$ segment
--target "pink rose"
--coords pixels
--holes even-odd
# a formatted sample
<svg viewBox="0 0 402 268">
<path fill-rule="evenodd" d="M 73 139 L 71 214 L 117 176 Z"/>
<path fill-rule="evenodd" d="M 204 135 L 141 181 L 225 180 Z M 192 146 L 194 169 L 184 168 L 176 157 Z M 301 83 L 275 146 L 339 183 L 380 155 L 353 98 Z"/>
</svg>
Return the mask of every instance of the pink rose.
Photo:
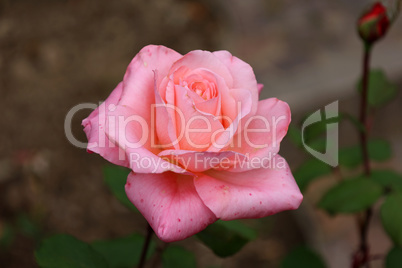
<svg viewBox="0 0 402 268">
<path fill-rule="evenodd" d="M 160 239 L 168 242 L 184 239 L 200 231 L 218 219 L 227 220 L 264 217 L 284 210 L 297 209 L 302 200 L 302 196 L 285 160 L 278 155 L 280 141 L 286 134 L 291 117 L 288 105 L 275 98 L 258 101 L 258 95 L 263 85 L 257 84 L 252 68 L 246 63 L 225 51 L 210 52 L 197 50 L 183 56 L 167 47 L 150 45 L 144 48 L 137 54 L 128 67 L 123 80 L 114 90 L 105 102 L 94 111 L 82 122 L 88 139 L 88 150 L 99 154 L 112 163 L 131 168 L 125 189 L 128 197 L 148 221 Z"/>
</svg>

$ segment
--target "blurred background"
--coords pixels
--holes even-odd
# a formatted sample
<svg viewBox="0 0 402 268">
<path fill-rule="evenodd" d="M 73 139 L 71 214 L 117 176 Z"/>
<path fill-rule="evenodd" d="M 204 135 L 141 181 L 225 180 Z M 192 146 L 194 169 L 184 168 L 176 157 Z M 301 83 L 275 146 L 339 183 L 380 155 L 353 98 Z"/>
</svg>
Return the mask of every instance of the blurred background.
<svg viewBox="0 0 402 268">
<path fill-rule="evenodd" d="M 104 100 L 121 80 L 130 61 L 143 46 L 150 44 L 165 45 L 183 54 L 195 49 L 212 50 L 226 50 L 252 65 L 259 82 L 265 85 L 261 98 L 276 97 L 288 102 L 292 110 L 294 122 L 336 100 L 340 100 L 340 109 L 357 115 L 358 100 L 355 86 L 361 71 L 362 45 L 355 31 L 356 19 L 372 1 L 328 0 L 163 0 L 117 0 L 0 0 L 0 138 L 0 266 L 20 268 L 36 267 L 33 252 L 38 243 L 36 237 L 56 233 L 69 233 L 85 241 L 116 237 L 134 232 L 145 233 L 146 221 L 122 206 L 108 190 L 102 179 L 102 167 L 108 163 L 97 155 L 91 155 L 69 143 L 64 134 L 64 118 L 71 108 L 80 103 L 97 103 Z M 199 267 L 243 267 L 248 264 L 257 267 L 277 267 L 285 254 L 296 245 L 307 243 L 321 252 L 331 267 L 349 267 L 351 254 L 358 245 L 354 219 L 348 216 L 329 217 L 325 213 L 314 209 L 314 203 L 327 184 L 319 184 L 310 189 L 300 210 L 293 212 L 285 212 L 258 222 L 250 220 L 248 224 L 256 226 L 260 231 L 260 237 L 231 258 L 220 259 L 193 237 L 180 243 L 197 253 Z M 393 160 L 384 164 L 402 170 L 402 98 L 400 93 L 391 104 L 377 113 L 372 136 L 390 139 L 394 152 Z M 373 66 L 384 68 L 389 78 L 401 86 L 402 80 L 402 18 L 374 49 Z M 373 223 L 369 238 L 375 254 L 386 252 L 391 245 L 377 219 Z M 285 141 L 281 151 L 293 168 L 298 166 L 305 155 Z M 84 142 L 85 138 L 80 122 L 91 112 L 85 109 L 75 115 L 72 122 L 73 133 L 77 139 Z M 341 128 L 341 140 L 356 141 L 357 136 L 350 126 Z"/>
</svg>

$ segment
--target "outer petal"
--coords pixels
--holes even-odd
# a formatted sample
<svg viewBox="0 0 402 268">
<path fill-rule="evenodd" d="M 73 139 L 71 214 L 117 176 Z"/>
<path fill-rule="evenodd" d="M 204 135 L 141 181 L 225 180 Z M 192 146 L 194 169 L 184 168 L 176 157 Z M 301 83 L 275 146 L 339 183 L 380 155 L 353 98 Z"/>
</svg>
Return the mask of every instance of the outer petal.
<svg viewBox="0 0 402 268">
<path fill-rule="evenodd" d="M 114 141 L 110 141 L 110 137 L 114 135 L 104 136 L 108 131 L 108 125 L 105 120 L 111 116 L 118 114 L 109 112 L 114 109 L 109 104 L 118 105 L 121 107 L 131 108 L 131 114 L 140 117 L 147 122 L 151 122 L 152 106 L 155 102 L 154 86 L 155 82 L 154 75 L 156 69 L 162 76 L 167 74 L 169 69 L 174 62 L 183 56 L 167 47 L 150 45 L 145 47 L 137 54 L 128 67 L 122 83 L 113 91 L 108 100 L 83 121 L 84 129 L 87 135 L 89 141 L 88 150 L 99 154 L 113 163 L 124 166 L 132 166 L 124 155 L 128 154 L 122 147 L 120 143 L 117 147 Z M 156 152 L 157 150 L 150 147 L 149 141 L 145 146 L 145 150 Z M 155 131 L 151 128 L 151 124 L 148 124 L 148 134 Z M 136 170 L 139 172 L 152 172 L 149 170 Z M 160 83 L 159 79 L 156 83 Z M 156 172 L 162 172 L 161 170 Z"/>
<path fill-rule="evenodd" d="M 179 173 L 184 173 L 187 171 L 176 165 L 162 159 L 156 155 L 160 151 L 152 146 L 152 140 L 155 133 L 149 132 L 149 129 L 153 130 L 149 125 L 151 123 L 135 113 L 134 110 L 126 106 L 117 105 L 115 109 L 108 114 L 106 121 L 107 126 L 106 131 L 107 137 L 121 148 L 124 154 L 118 157 L 122 159 L 127 159 L 129 163 L 129 166 L 133 171 L 141 173 L 159 173 L 167 171 L 171 171 Z"/>
<path fill-rule="evenodd" d="M 148 122 L 148 133 L 155 134 L 155 124 L 152 129 L 152 123 L 155 123 L 155 118 L 151 118 L 160 107 L 158 109 L 157 97 L 155 94 L 155 89 L 161 82 L 163 77 L 166 76 L 170 68 L 174 62 L 182 57 L 180 54 L 168 48 L 161 46 L 150 45 L 145 47 L 137 54 L 128 67 L 123 80 L 123 90 L 122 95 L 118 104 L 121 106 L 130 108 L 133 115 L 139 116 L 147 122 Z M 170 144 L 166 140 L 162 140 L 162 144 Z"/>
<path fill-rule="evenodd" d="M 149 45 L 143 48 L 134 58 L 129 65 L 124 76 L 123 83 L 123 91 L 119 105 L 126 105 L 140 112 L 144 110 L 146 114 L 150 115 L 150 106 L 155 102 L 154 89 L 154 84 L 159 85 L 168 72 L 173 63 L 182 57 L 182 55 L 166 47 L 162 46 Z M 154 80 L 154 71 L 157 71 L 158 74 L 156 82 Z"/>
<path fill-rule="evenodd" d="M 158 237 L 165 242 L 171 242 L 181 240 L 198 233 L 210 224 L 216 221 L 216 217 L 203 203 L 197 193 L 194 186 L 192 177 L 168 172 L 161 174 L 138 174 L 130 173 L 125 187 L 127 195 L 130 200 L 139 210 L 148 221 Z"/>
<path fill-rule="evenodd" d="M 297 185 L 285 160 L 279 156 L 275 156 L 270 163 L 272 168 L 264 168 L 256 169 L 240 173 L 233 173 L 225 171 L 220 171 L 212 170 L 204 173 L 204 175 L 194 179 L 196 190 L 206 206 L 219 218 L 223 220 L 231 220 L 243 218 L 259 218 L 271 215 L 286 210 L 298 209 L 303 197 Z"/>
<path fill-rule="evenodd" d="M 257 113 L 248 119 L 241 131 L 234 136 L 233 141 L 233 146 L 229 146 L 229 150 L 232 150 L 248 156 L 251 161 L 259 162 L 262 165 L 279 152 L 280 147 L 280 143 L 286 134 L 291 120 L 291 114 L 288 104 L 275 98 L 270 98 L 259 102 Z M 231 171 L 243 171 L 249 169 L 249 166 L 245 169 L 240 166 L 232 167 Z M 259 165 L 253 165 L 253 168 L 259 168 Z"/>
<path fill-rule="evenodd" d="M 129 166 L 127 159 L 119 159 L 119 155 L 124 154 L 120 148 L 109 140 L 105 132 L 106 119 L 106 115 L 110 106 L 116 104 L 120 98 L 122 91 L 122 83 L 119 83 L 106 100 L 85 119 L 81 122 L 84 127 L 84 131 L 87 135 L 88 143 L 87 151 L 97 153 L 103 157 L 107 160 L 115 164 L 127 167 Z"/>
</svg>

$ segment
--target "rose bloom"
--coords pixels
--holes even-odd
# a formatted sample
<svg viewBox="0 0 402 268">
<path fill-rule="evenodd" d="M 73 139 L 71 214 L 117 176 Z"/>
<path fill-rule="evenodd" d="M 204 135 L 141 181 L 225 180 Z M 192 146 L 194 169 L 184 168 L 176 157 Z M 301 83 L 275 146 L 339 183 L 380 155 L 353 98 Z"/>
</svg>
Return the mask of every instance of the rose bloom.
<svg viewBox="0 0 402 268">
<path fill-rule="evenodd" d="M 145 47 L 137 54 L 128 67 L 123 79 L 104 102 L 82 122 L 88 139 L 88 151 L 97 153 L 111 162 L 131 169 L 125 188 L 128 197 L 146 219 L 160 239 L 167 242 L 181 240 L 199 232 L 218 219 L 228 220 L 265 217 L 281 211 L 297 209 L 303 199 L 286 161 L 278 154 L 280 142 L 286 134 L 291 118 L 289 105 L 275 98 L 257 101 L 262 85 L 257 84 L 253 70 L 249 65 L 226 51 L 209 52 L 198 50 L 190 52 L 184 56 L 166 47 L 150 45 Z"/>
</svg>

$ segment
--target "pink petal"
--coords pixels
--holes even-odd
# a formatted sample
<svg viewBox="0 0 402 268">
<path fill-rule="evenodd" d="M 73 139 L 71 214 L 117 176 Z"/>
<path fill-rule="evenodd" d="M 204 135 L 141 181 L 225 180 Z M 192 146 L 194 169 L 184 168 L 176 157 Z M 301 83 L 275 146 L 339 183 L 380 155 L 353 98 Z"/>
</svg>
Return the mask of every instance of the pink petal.
<svg viewBox="0 0 402 268">
<path fill-rule="evenodd" d="M 231 105 L 236 104 L 232 107 L 232 111 L 236 111 L 236 116 L 227 128 L 223 131 L 217 130 L 217 134 L 219 131 L 219 135 L 215 135 L 219 138 L 214 139 L 214 143 L 208 148 L 208 151 L 215 152 L 221 151 L 223 148 L 228 147 L 229 143 L 231 143 L 233 137 L 238 130 L 240 123 L 243 118 L 248 118 L 249 113 L 252 109 L 252 100 L 251 95 L 249 91 L 244 89 L 233 89 L 229 91 L 233 101 Z M 224 105 L 223 105 L 222 109 L 225 110 L 228 108 Z M 230 99 L 223 95 L 222 98 Z"/>
<path fill-rule="evenodd" d="M 123 153 L 120 148 L 109 140 L 105 133 L 106 115 L 108 113 L 108 109 L 117 103 L 121 95 L 122 91 L 122 83 L 119 83 L 106 100 L 85 119 L 82 122 L 88 141 L 87 151 L 97 153 L 109 161 L 117 165 L 128 167 L 129 165 L 127 159 L 119 159 L 119 155 Z"/>
<path fill-rule="evenodd" d="M 155 148 L 152 143 L 153 136 L 155 136 L 154 129 L 150 128 L 150 123 L 140 116 L 135 113 L 134 110 L 126 106 L 117 105 L 115 109 L 108 114 L 106 121 L 107 126 L 106 131 L 107 137 L 121 148 L 124 154 L 119 156 L 122 159 L 127 159 L 130 168 L 134 171 L 140 173 L 159 173 L 167 171 L 182 173 L 187 172 L 178 166 L 164 160 L 157 156 L 156 154 L 160 152 L 159 148 Z"/>
<path fill-rule="evenodd" d="M 169 162 L 175 163 L 179 163 L 184 169 L 193 172 L 202 172 L 209 169 L 213 168 L 220 169 L 228 169 L 233 166 L 237 163 L 242 163 L 246 161 L 246 156 L 232 151 L 214 152 L 201 152 L 181 150 L 166 150 L 161 152 L 157 155 L 165 159 L 169 159 Z"/>
<path fill-rule="evenodd" d="M 195 93 L 191 92 L 185 88 L 174 83 L 174 79 L 173 74 L 164 78 L 160 87 L 156 91 L 156 101 L 159 106 L 163 106 L 157 109 L 157 125 L 156 129 L 160 140 L 166 144 L 171 144 L 176 150 L 180 149 L 180 142 L 183 141 L 186 145 L 186 142 L 192 143 L 192 140 L 189 142 L 187 137 L 185 137 L 186 125 L 191 119 L 192 116 L 196 116 L 204 113 L 197 108 L 197 104 L 198 98 L 202 98 Z M 189 108 L 192 110 L 196 110 L 196 115 L 184 114 Z M 209 115 L 208 124 L 213 115 Z M 185 104 L 183 108 L 178 106 Z M 163 149 L 169 149 L 165 145 Z M 169 137 L 167 139 L 166 135 L 167 133 Z M 195 140 L 196 142 L 200 142 L 200 140 Z M 196 126 L 191 128 L 194 129 Z M 181 100 L 185 99 L 185 101 Z"/>
<path fill-rule="evenodd" d="M 181 86 L 177 85 L 175 87 L 175 105 L 179 112 L 180 116 L 176 116 L 176 124 L 180 148 L 181 150 L 198 151 L 204 151 L 207 149 L 217 136 L 213 134 L 224 130 L 220 120 L 216 119 L 214 115 L 207 114 L 197 110 L 194 103 L 187 93 L 187 89 Z"/>
<path fill-rule="evenodd" d="M 220 114 L 220 106 L 221 100 L 220 96 L 213 98 L 206 101 L 195 103 L 195 105 L 196 109 L 202 112 L 217 116 L 221 115 Z"/>
<path fill-rule="evenodd" d="M 264 87 L 264 85 L 259 83 L 257 85 L 258 89 L 258 93 L 259 95 Z"/>
<path fill-rule="evenodd" d="M 168 172 L 160 174 L 138 174 L 130 173 L 125 187 L 127 196 L 147 220 L 159 238 L 166 242 L 171 242 L 181 240 L 191 236 L 199 232 L 212 223 L 216 221 L 216 217 L 203 203 L 197 193 L 194 186 L 192 177 Z"/>
<path fill-rule="evenodd" d="M 182 57 L 180 54 L 166 47 L 162 46 L 149 45 L 143 48 L 134 58 L 129 65 L 124 76 L 123 83 L 123 92 L 119 104 L 128 106 L 135 110 L 137 114 L 148 120 L 151 114 L 151 104 L 155 104 L 154 84 L 159 85 L 168 72 L 173 63 Z M 154 71 L 158 72 L 157 80 L 155 81 Z"/>
<path fill-rule="evenodd" d="M 258 101 L 258 88 L 257 83 L 254 72 L 251 66 L 245 62 L 234 56 L 227 51 L 217 51 L 213 53 L 229 70 L 233 78 L 233 86 L 228 88 L 237 88 L 246 89 L 250 91 L 252 99 L 253 106 L 252 107 L 251 114 L 255 113 L 257 109 L 256 105 Z"/>
<path fill-rule="evenodd" d="M 205 69 L 216 74 L 224 79 L 226 84 L 229 88 L 233 88 L 233 84 L 234 78 L 228 69 L 226 65 L 221 62 L 213 53 L 206 51 L 197 50 L 189 52 L 185 55 L 181 59 L 174 63 L 171 69 L 169 74 L 173 73 L 176 70 L 183 66 L 190 71 L 197 69 Z"/>
<path fill-rule="evenodd" d="M 270 161 L 271 167 L 255 169 L 249 171 L 238 173 L 234 173 L 226 171 L 221 171 L 211 170 L 194 179 L 194 184 L 199 195 L 206 206 L 219 218 L 223 220 L 228 220 L 265 217 L 285 210 L 290 210 L 297 209 L 302 201 L 303 197 L 297 185 L 285 160 L 278 155 Z"/>
<path fill-rule="evenodd" d="M 280 143 L 286 134 L 291 120 L 291 114 L 288 104 L 275 98 L 272 98 L 259 101 L 258 109 L 255 115 L 249 118 L 245 125 L 242 127 L 242 131 L 233 137 L 233 146 L 230 146 L 229 149 L 248 156 L 251 162 L 252 161 L 260 162 L 262 165 L 279 152 L 280 147 Z M 231 171 L 243 171 L 249 168 L 244 169 L 240 166 L 236 166 L 231 169 Z M 259 165 L 254 165 L 253 168 L 259 168 Z"/>
<path fill-rule="evenodd" d="M 215 84 L 217 92 L 217 96 L 208 100 L 205 100 L 200 96 L 196 93 L 190 90 L 187 90 L 186 93 L 193 101 L 197 110 L 201 112 L 206 113 L 220 117 L 223 109 L 222 106 L 222 101 L 226 105 L 225 108 L 231 112 L 232 112 L 228 107 L 228 103 L 231 105 L 230 108 L 234 108 L 235 106 L 234 100 L 230 94 L 230 90 L 222 77 L 208 70 L 198 69 L 193 71 L 189 74 L 196 74 L 202 76 Z M 235 111 L 232 113 L 227 114 L 232 120 L 236 117 Z"/>
<path fill-rule="evenodd" d="M 168 149 L 172 148 L 179 149 L 179 147 L 176 130 L 176 107 L 173 105 L 167 105 L 161 96 L 156 84 L 155 85 L 155 106 L 154 110 L 155 116 L 153 119 L 155 123 L 155 127 L 157 136 L 157 140 L 155 141 L 161 149 Z M 157 72 L 154 76 L 158 76 Z"/>
</svg>

